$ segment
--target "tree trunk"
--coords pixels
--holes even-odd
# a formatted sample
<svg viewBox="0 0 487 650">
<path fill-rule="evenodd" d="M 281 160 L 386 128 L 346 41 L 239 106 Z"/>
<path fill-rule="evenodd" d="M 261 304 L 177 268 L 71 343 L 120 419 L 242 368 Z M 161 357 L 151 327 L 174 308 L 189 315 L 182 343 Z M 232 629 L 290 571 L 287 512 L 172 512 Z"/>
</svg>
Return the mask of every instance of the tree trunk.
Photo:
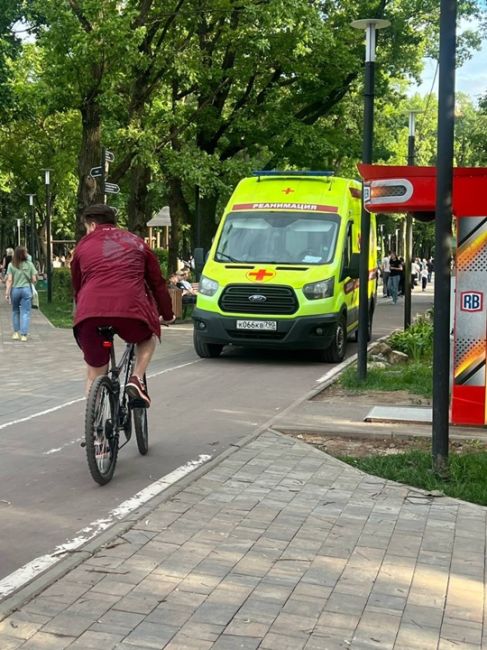
<svg viewBox="0 0 487 650">
<path fill-rule="evenodd" d="M 147 235 L 147 223 L 151 217 L 151 208 L 148 188 L 151 178 L 151 172 L 149 167 L 141 165 L 134 165 L 130 171 L 130 192 L 128 200 L 128 229 L 143 238 Z"/>
<path fill-rule="evenodd" d="M 101 112 L 96 98 L 85 102 L 81 107 L 82 123 L 82 138 L 78 160 L 78 170 L 79 182 L 77 196 L 77 209 L 75 235 L 77 241 L 86 233 L 81 218 L 81 213 L 85 207 L 96 202 L 103 202 L 103 198 L 99 184 L 90 174 L 91 167 L 100 166 L 101 136 Z"/>
<path fill-rule="evenodd" d="M 171 218 L 171 225 L 169 246 L 168 259 L 168 274 L 177 270 L 178 260 L 181 251 L 182 241 L 182 228 L 183 224 L 188 222 L 189 212 L 188 206 L 182 191 L 182 184 L 180 179 L 171 176 L 167 178 L 168 190 L 168 202 Z"/>
<path fill-rule="evenodd" d="M 205 252 L 210 249 L 217 227 L 216 218 L 216 212 L 219 195 L 212 195 L 210 196 L 200 197 L 198 204 L 198 214 L 196 219 L 200 221 L 200 246 L 204 248 Z M 197 235 L 198 225 L 196 222 L 193 240 L 197 245 Z"/>
</svg>

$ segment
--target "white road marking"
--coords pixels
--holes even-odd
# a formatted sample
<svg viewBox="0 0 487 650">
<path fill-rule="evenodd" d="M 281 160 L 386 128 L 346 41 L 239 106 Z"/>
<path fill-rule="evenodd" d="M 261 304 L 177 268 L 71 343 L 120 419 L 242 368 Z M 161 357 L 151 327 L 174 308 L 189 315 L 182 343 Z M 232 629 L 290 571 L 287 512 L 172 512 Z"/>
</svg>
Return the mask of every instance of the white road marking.
<svg viewBox="0 0 487 650">
<path fill-rule="evenodd" d="M 82 397 L 59 405 L 43 411 L 38 412 L 22 418 L 12 421 L 0 425 L 0 430 L 20 423 L 25 422 L 38 417 L 51 413 L 71 405 L 84 401 L 86 398 Z"/>
<path fill-rule="evenodd" d="M 116 508 L 109 512 L 107 517 L 96 520 L 78 532 L 74 538 L 55 548 L 53 552 L 39 557 L 21 567 L 0 581 L 0 598 L 3 598 L 22 587 L 67 555 L 69 552 L 73 552 L 105 530 L 118 520 L 122 519 L 148 501 L 166 490 L 179 480 L 210 460 L 212 456 L 205 454 L 200 454 L 196 460 L 191 460 L 177 468 L 165 476 L 159 479 L 122 503 Z"/>
<path fill-rule="evenodd" d="M 80 402 L 85 401 L 85 397 L 81 397 L 61 404 L 51 408 L 38 412 L 32 414 L 23 418 L 20 418 L 0 425 L 0 430 L 21 423 L 34 419 L 41 416 L 49 414 L 56 411 Z M 161 375 L 202 361 L 202 359 L 198 359 L 192 361 L 159 371 L 148 375 L 149 378 L 156 377 Z"/>
</svg>

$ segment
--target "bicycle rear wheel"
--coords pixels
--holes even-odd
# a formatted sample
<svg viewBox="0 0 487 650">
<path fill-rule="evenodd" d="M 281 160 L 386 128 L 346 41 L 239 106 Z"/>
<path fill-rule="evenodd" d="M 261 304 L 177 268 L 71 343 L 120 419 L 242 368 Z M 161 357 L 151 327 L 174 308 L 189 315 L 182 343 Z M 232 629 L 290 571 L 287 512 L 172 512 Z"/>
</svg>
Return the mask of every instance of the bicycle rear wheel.
<svg viewBox="0 0 487 650">
<path fill-rule="evenodd" d="M 88 464 L 92 478 L 100 485 L 104 485 L 112 479 L 118 455 L 118 440 L 114 430 L 115 407 L 111 381 L 107 376 L 102 376 L 95 379 L 91 387 L 87 400 L 85 420 L 85 431 L 86 451 Z"/>
<path fill-rule="evenodd" d="M 136 406 L 132 408 L 135 432 L 138 450 L 141 455 L 146 455 L 148 451 L 148 427 L 147 408 L 137 407 Z M 143 380 L 147 389 L 147 382 L 145 374 Z"/>
</svg>

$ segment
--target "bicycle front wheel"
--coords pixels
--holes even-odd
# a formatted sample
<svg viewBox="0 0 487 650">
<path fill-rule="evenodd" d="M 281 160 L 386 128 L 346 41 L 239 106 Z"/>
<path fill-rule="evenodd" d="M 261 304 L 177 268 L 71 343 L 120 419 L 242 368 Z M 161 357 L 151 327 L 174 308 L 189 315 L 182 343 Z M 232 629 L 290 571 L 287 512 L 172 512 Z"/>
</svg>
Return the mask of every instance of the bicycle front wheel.
<svg viewBox="0 0 487 650">
<path fill-rule="evenodd" d="M 112 479 L 118 455 L 118 442 L 114 425 L 115 407 L 111 381 L 107 376 L 100 376 L 93 381 L 87 400 L 85 420 L 85 438 L 87 459 L 91 475 L 98 484 L 104 485 Z"/>
<path fill-rule="evenodd" d="M 141 455 L 146 455 L 148 451 L 148 429 L 147 408 L 133 408 L 133 415 L 137 444 L 138 449 Z"/>
</svg>

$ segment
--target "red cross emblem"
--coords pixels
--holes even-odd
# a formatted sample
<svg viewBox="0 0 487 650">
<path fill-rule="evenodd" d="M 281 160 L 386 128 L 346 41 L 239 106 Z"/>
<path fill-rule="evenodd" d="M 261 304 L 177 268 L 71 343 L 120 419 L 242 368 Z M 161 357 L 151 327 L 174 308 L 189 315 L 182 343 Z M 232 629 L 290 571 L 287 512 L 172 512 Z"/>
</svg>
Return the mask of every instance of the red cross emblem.
<svg viewBox="0 0 487 650">
<path fill-rule="evenodd" d="M 260 269 L 257 271 L 251 271 L 246 274 L 249 280 L 258 281 L 265 281 L 269 280 L 275 276 L 275 272 L 271 271 L 267 271 L 266 269 Z"/>
<path fill-rule="evenodd" d="M 281 191 L 287 195 L 295 191 L 293 190 L 295 189 L 293 189 L 289 187 L 284 189 Z"/>
</svg>

